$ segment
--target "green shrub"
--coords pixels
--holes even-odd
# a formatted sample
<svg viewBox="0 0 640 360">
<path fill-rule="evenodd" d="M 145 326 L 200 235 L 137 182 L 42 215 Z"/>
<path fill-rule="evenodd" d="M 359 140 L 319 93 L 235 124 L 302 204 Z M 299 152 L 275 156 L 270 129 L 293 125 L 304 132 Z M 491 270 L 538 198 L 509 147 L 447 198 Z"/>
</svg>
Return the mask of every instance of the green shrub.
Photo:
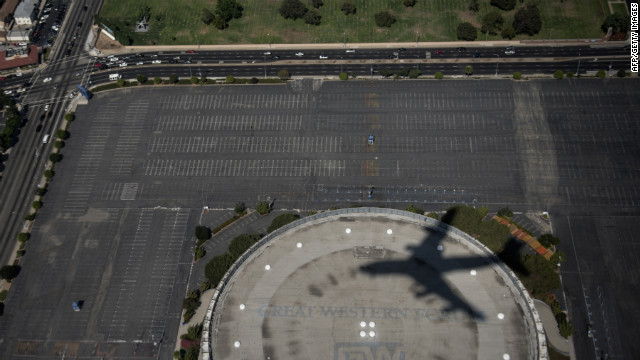
<svg viewBox="0 0 640 360">
<path fill-rule="evenodd" d="M 44 172 L 44 176 L 47 180 L 51 179 L 54 175 L 54 171 L 52 170 L 45 170 Z"/>
<path fill-rule="evenodd" d="M 599 78 L 605 78 L 606 76 L 606 71 L 604 70 L 599 70 L 596 75 Z"/>
<path fill-rule="evenodd" d="M 117 83 L 118 86 L 123 87 L 124 87 L 126 83 L 125 84 L 125 80 L 122 79 L 118 79 L 116 83 Z"/>
<path fill-rule="evenodd" d="M 435 79 L 436 79 L 440 80 L 443 79 L 443 73 L 439 71 L 434 74 Z"/>
<path fill-rule="evenodd" d="M 25 256 L 23 255 L 27 252 L 25 250 L 21 249 L 17 250 L 16 253 L 17 257 L 18 257 Z"/>
<path fill-rule="evenodd" d="M 197 76 L 191 76 L 190 80 L 191 84 L 195 84 L 194 85 L 198 83 L 199 80 L 198 80 Z"/>
<path fill-rule="evenodd" d="M 268 227 L 267 232 L 270 233 L 281 227 L 286 225 L 299 219 L 299 215 L 290 213 L 286 214 L 283 214 L 278 216 L 274 218 L 270 226 Z"/>
<path fill-rule="evenodd" d="M 626 74 L 625 70 L 621 69 L 619 71 L 618 69 L 617 76 L 622 78 L 626 76 Z"/>
<path fill-rule="evenodd" d="M 63 129 L 58 129 L 55 134 L 56 138 L 64 140 L 69 138 L 70 135 L 69 132 Z"/>
<path fill-rule="evenodd" d="M 36 214 L 34 213 L 29 213 L 31 214 L 27 214 L 24 216 L 24 220 L 27 221 L 31 221 L 35 219 L 36 218 Z"/>
<path fill-rule="evenodd" d="M 51 153 L 49 156 L 49 160 L 54 164 L 62 160 L 62 155 L 58 153 Z"/>
<path fill-rule="evenodd" d="M 29 240 L 30 238 L 30 233 L 27 233 L 23 232 L 18 234 L 18 241 L 23 243 Z"/>
<path fill-rule="evenodd" d="M 537 238 L 537 239 L 540 244 L 546 248 L 551 248 L 549 247 L 557 245 L 560 243 L 560 239 L 556 237 L 551 234 L 544 234 Z"/>
<path fill-rule="evenodd" d="M 255 77 L 253 77 L 248 81 L 252 84 L 256 84 L 260 81 Z"/>
<path fill-rule="evenodd" d="M 205 276 L 212 286 L 216 287 L 224 275 L 236 259 L 232 255 L 227 252 L 225 254 L 213 257 L 205 266 Z"/>
<path fill-rule="evenodd" d="M 234 208 L 234 212 L 239 215 L 245 212 L 246 208 L 244 203 L 242 202 L 237 202 Z"/>
<path fill-rule="evenodd" d="M 211 283 L 207 280 L 205 280 L 201 283 L 200 288 L 201 293 L 206 291 L 212 288 Z"/>
<path fill-rule="evenodd" d="M 550 259 L 550 262 L 554 264 L 556 264 L 561 263 L 566 261 L 567 257 L 565 253 L 563 251 L 556 249 L 555 253 L 554 253 Z"/>
<path fill-rule="evenodd" d="M 419 77 L 422 73 L 420 70 L 414 69 L 412 70 L 410 70 L 408 74 L 409 78 L 410 78 L 414 79 Z"/>
<path fill-rule="evenodd" d="M 234 76 L 230 75 L 229 74 L 226 78 L 225 82 L 228 84 L 234 83 L 235 81 L 235 80 Z"/>
<path fill-rule="evenodd" d="M 513 211 L 507 207 L 503 208 L 501 208 L 497 213 L 498 216 L 506 218 L 509 218 L 513 216 Z"/>
<path fill-rule="evenodd" d="M 71 122 L 75 120 L 75 114 L 76 113 L 73 112 L 65 114 L 64 119 L 69 122 Z"/>
<path fill-rule="evenodd" d="M 32 208 L 36 210 L 40 209 L 42 206 L 42 202 L 40 201 L 33 201 L 32 204 Z"/>
<path fill-rule="evenodd" d="M 44 187 L 40 187 L 36 188 L 35 193 L 38 196 L 43 196 L 45 195 L 47 191 L 47 187 L 46 186 Z"/>
<path fill-rule="evenodd" d="M 568 78 L 572 78 L 576 75 L 572 72 L 567 72 L 566 77 Z"/>
<path fill-rule="evenodd" d="M 228 248 L 228 252 L 232 257 L 234 261 L 261 238 L 259 234 L 241 234 L 233 239 L 230 244 Z"/>
<path fill-rule="evenodd" d="M 263 201 L 261 202 L 259 202 L 256 206 L 256 212 L 257 210 L 259 214 L 264 215 L 270 212 L 271 210 L 271 209 L 268 203 Z"/>
<path fill-rule="evenodd" d="M 574 330 L 572 324 L 567 320 L 567 316 L 563 311 L 555 316 L 561 336 L 565 337 L 563 338 L 567 338 L 572 334 Z"/>
<path fill-rule="evenodd" d="M 290 78 L 290 74 L 288 70 L 287 69 L 283 69 L 278 72 L 278 78 L 282 80 L 287 80 Z"/>
<path fill-rule="evenodd" d="M 156 84 L 157 86 L 157 84 L 161 84 L 162 83 L 162 79 L 159 77 L 154 77 L 153 81 L 155 85 Z"/>
<path fill-rule="evenodd" d="M 405 209 L 406 211 L 422 215 L 424 215 L 424 209 L 417 207 L 412 204 Z"/>
<path fill-rule="evenodd" d="M 341 72 L 339 75 L 339 79 L 343 81 L 348 79 L 348 76 L 346 72 Z"/>
<path fill-rule="evenodd" d="M 170 85 L 171 84 L 174 84 L 178 82 L 178 78 L 176 74 L 171 74 L 168 81 Z"/>
<path fill-rule="evenodd" d="M 137 75 L 136 79 L 139 84 L 143 84 L 147 82 L 147 77 L 143 75 L 139 74 L 140 75 Z"/>
<path fill-rule="evenodd" d="M 65 142 L 61 140 L 56 140 L 54 144 L 54 148 L 59 149 L 60 149 L 64 148 L 65 144 Z"/>
<path fill-rule="evenodd" d="M 559 277 L 556 271 L 557 265 L 552 263 L 541 256 L 537 254 L 528 254 L 524 255 L 521 255 L 520 263 L 522 264 L 523 272 L 518 271 L 518 269 L 513 269 L 518 275 L 520 279 L 532 296 L 538 298 L 543 298 L 549 292 L 560 287 L 560 282 Z"/>
<path fill-rule="evenodd" d="M 204 226 L 196 226 L 195 231 L 195 233 L 196 239 L 200 240 L 205 241 L 211 238 L 211 231 L 208 227 Z"/>
<path fill-rule="evenodd" d="M 10 283 L 19 273 L 21 269 L 19 265 L 6 265 L 1 268 L 0 269 L 0 278 L 4 279 L 8 282 Z"/>
<path fill-rule="evenodd" d="M 8 294 L 8 290 L 3 290 L 1 291 L 0 292 L 0 302 L 4 302 L 6 299 Z"/>
<path fill-rule="evenodd" d="M 472 236 L 476 237 L 483 244 L 496 253 L 500 251 L 503 247 L 510 239 L 510 235 L 508 227 L 492 220 L 483 221 L 483 218 L 488 214 L 488 209 L 483 207 L 479 208 L 475 208 L 467 206 L 454 206 L 449 208 L 441 220 L 450 225 L 456 227 Z"/>
<path fill-rule="evenodd" d="M 439 215 L 437 213 L 433 212 L 429 212 L 427 215 L 427 217 L 432 218 L 436 220 L 439 220 Z"/>
<path fill-rule="evenodd" d="M 564 76 L 564 72 L 562 70 L 558 70 L 554 72 L 554 78 L 558 79 L 562 79 Z"/>
<path fill-rule="evenodd" d="M 520 80 L 522 78 L 522 74 L 519 72 L 514 72 L 513 74 L 513 78 L 517 80 Z"/>
<path fill-rule="evenodd" d="M 201 246 L 197 246 L 194 250 L 194 261 L 196 261 L 204 256 L 206 252 L 205 251 Z"/>
<path fill-rule="evenodd" d="M 199 324 L 197 325 L 193 325 L 189 327 L 188 326 L 187 333 L 181 335 L 180 338 L 182 339 L 186 339 L 194 341 L 199 341 L 202 335 L 203 324 Z"/>
<path fill-rule="evenodd" d="M 391 71 L 384 69 L 379 71 L 380 75 L 386 78 L 392 75 L 393 73 Z"/>
</svg>

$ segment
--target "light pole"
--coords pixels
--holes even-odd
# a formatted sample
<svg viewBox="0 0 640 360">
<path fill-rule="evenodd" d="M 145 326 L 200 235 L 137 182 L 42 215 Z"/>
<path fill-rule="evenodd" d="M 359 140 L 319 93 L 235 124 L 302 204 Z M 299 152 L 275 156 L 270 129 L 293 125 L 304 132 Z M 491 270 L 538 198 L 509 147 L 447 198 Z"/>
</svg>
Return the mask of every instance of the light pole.
<svg viewBox="0 0 640 360">
<path fill-rule="evenodd" d="M 499 54 L 497 54 L 496 70 L 495 76 L 497 77 L 498 75 L 499 58 Z"/>
<path fill-rule="evenodd" d="M 579 59 L 576 72 L 576 76 L 580 75 L 579 74 L 580 63 L 581 59 L 580 57 L 581 55 L 579 51 L 578 56 L 579 54 Z"/>
</svg>

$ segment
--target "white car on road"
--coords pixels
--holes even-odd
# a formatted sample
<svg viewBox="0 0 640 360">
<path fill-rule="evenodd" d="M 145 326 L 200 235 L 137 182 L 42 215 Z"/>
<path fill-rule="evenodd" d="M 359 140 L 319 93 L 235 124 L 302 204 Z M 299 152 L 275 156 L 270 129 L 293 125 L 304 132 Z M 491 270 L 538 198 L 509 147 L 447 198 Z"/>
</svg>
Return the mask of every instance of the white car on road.
<svg viewBox="0 0 640 360">
<path fill-rule="evenodd" d="M 304 56 L 304 53 L 302 52 L 298 52 L 294 54 L 296 55 L 294 56 L 300 57 Z"/>
<path fill-rule="evenodd" d="M 323 54 L 318 57 L 321 59 L 328 59 L 328 56 L 324 54 Z"/>
<path fill-rule="evenodd" d="M 42 80 L 44 81 L 42 82 L 46 83 L 51 81 L 53 79 L 50 77 L 48 77 Z"/>
<path fill-rule="evenodd" d="M 161 64 L 161 60 L 153 60 L 152 63 L 155 64 Z"/>
</svg>

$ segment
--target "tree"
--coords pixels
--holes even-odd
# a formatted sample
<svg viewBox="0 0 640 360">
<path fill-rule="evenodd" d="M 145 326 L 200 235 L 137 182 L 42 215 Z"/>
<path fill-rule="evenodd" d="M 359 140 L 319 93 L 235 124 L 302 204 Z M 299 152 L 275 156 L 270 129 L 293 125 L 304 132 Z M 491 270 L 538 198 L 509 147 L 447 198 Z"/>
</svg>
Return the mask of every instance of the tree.
<svg viewBox="0 0 640 360">
<path fill-rule="evenodd" d="M 495 35 L 501 30 L 504 23 L 504 19 L 501 14 L 496 11 L 492 11 L 485 15 L 482 20 L 482 32 L 484 33 L 488 32 L 490 34 Z"/>
<path fill-rule="evenodd" d="M 459 40 L 470 41 L 474 41 L 477 37 L 477 30 L 471 23 L 467 22 L 463 22 L 458 25 L 457 30 L 457 37 Z"/>
<path fill-rule="evenodd" d="M 312 0 L 312 2 L 311 2 L 313 7 L 317 9 L 318 9 L 322 6 L 324 5 L 323 2 L 323 0 Z"/>
<path fill-rule="evenodd" d="M 509 218 L 513 216 L 513 212 L 510 208 L 506 207 L 505 208 L 501 208 L 497 213 L 498 216 L 505 218 Z"/>
<path fill-rule="evenodd" d="M 473 12 L 478 12 L 479 10 L 479 4 L 478 0 L 471 0 L 469 5 L 468 9 Z"/>
<path fill-rule="evenodd" d="M 418 214 L 423 215 L 425 211 L 424 210 L 424 209 L 417 207 L 412 204 L 405 209 L 406 211 Z"/>
<path fill-rule="evenodd" d="M 551 234 L 547 233 L 548 234 L 544 234 L 537 238 L 538 242 L 543 246 L 547 248 L 558 245 L 560 243 L 560 239 Z"/>
<path fill-rule="evenodd" d="M 392 75 L 392 72 L 388 70 L 384 69 L 379 71 L 382 76 L 386 78 Z"/>
<path fill-rule="evenodd" d="M 234 261 L 247 250 L 257 242 L 260 238 L 260 234 L 242 234 L 237 236 L 233 239 L 229 245 L 228 249 L 228 253 Z"/>
<path fill-rule="evenodd" d="M 260 81 L 255 77 L 253 77 L 248 81 L 252 84 L 256 84 Z"/>
<path fill-rule="evenodd" d="M 60 149 L 64 148 L 65 144 L 65 142 L 60 140 L 58 140 L 54 142 L 54 148 L 59 149 Z"/>
<path fill-rule="evenodd" d="M 471 65 L 467 65 L 465 68 L 465 72 L 467 76 L 469 76 L 473 74 L 473 69 Z"/>
<path fill-rule="evenodd" d="M 235 82 L 235 78 L 231 75 L 228 75 L 225 80 L 226 83 L 229 84 L 230 84 Z"/>
<path fill-rule="evenodd" d="M 413 79 L 417 78 L 422 74 L 420 70 L 414 69 L 412 70 L 410 70 L 408 76 Z"/>
<path fill-rule="evenodd" d="M 303 18 L 304 22 L 311 25 L 316 25 L 316 26 L 321 24 L 321 17 L 320 13 L 316 10 L 314 9 L 310 9 L 312 10 L 307 11 Z"/>
<path fill-rule="evenodd" d="M 194 250 L 194 261 L 196 261 L 201 258 L 205 255 L 205 250 L 201 246 L 197 246 Z"/>
<path fill-rule="evenodd" d="M 200 84 L 202 85 L 206 84 L 208 80 L 207 79 L 205 75 L 202 75 L 199 81 Z"/>
<path fill-rule="evenodd" d="M 346 72 L 341 72 L 339 75 L 339 79 L 342 80 L 347 80 L 348 78 L 348 76 Z"/>
<path fill-rule="evenodd" d="M 142 84 L 147 82 L 147 77 L 141 74 L 137 75 L 136 79 L 139 84 Z"/>
<path fill-rule="evenodd" d="M 304 4 L 299 0 L 283 0 L 279 10 L 280 15 L 286 19 L 291 19 L 295 20 L 301 18 L 305 15 L 308 10 Z"/>
<path fill-rule="evenodd" d="M 256 210 L 260 215 L 264 215 L 270 212 L 271 209 L 268 203 L 263 201 L 261 202 L 259 202 L 256 206 Z"/>
<path fill-rule="evenodd" d="M 20 266 L 18 265 L 6 265 L 1 268 L 0 269 L 0 278 L 4 279 L 9 283 L 19 274 L 20 270 Z"/>
<path fill-rule="evenodd" d="M 58 153 L 51 153 L 49 156 L 49 160 L 54 164 L 62 160 L 62 155 Z"/>
<path fill-rule="evenodd" d="M 515 13 L 513 22 L 512 26 L 517 34 L 526 34 L 531 36 L 537 34 L 541 29 L 542 24 L 541 19 L 540 12 L 536 5 L 532 4 L 520 9 Z"/>
<path fill-rule="evenodd" d="M 234 212 L 239 215 L 243 214 L 245 212 L 246 208 L 245 204 L 242 202 L 237 202 L 234 208 Z"/>
<path fill-rule="evenodd" d="M 154 77 L 154 84 L 158 84 L 162 83 L 162 79 L 159 77 Z"/>
<path fill-rule="evenodd" d="M 608 31 L 609 27 L 611 27 L 614 33 L 619 32 L 628 32 L 630 28 L 630 16 L 628 15 L 617 12 L 606 17 L 601 26 L 601 30 L 605 33 L 609 32 Z"/>
<path fill-rule="evenodd" d="M 437 80 L 443 79 L 443 73 L 439 71 L 434 74 L 435 79 L 439 79 Z"/>
<path fill-rule="evenodd" d="M 203 8 L 202 11 L 201 21 L 206 25 L 210 25 L 214 20 L 216 18 L 215 14 L 208 9 L 207 8 Z"/>
<path fill-rule="evenodd" d="M 196 226 L 195 231 L 195 235 L 198 240 L 205 241 L 211 238 L 211 231 L 208 227 L 204 226 Z"/>
<path fill-rule="evenodd" d="M 199 355 L 200 346 L 198 345 L 191 345 L 187 350 L 185 355 L 184 360 L 197 360 Z"/>
<path fill-rule="evenodd" d="M 198 83 L 198 79 L 197 76 L 191 76 L 190 80 L 191 84 L 195 84 L 194 85 Z"/>
<path fill-rule="evenodd" d="M 268 227 L 267 232 L 270 233 L 276 230 L 277 229 L 297 220 L 300 218 L 298 214 L 287 213 L 289 214 L 282 214 L 274 218 L 270 226 Z"/>
<path fill-rule="evenodd" d="M 624 69 L 620 69 L 619 71 L 618 69 L 617 76 L 622 78 L 626 76 L 626 73 Z"/>
<path fill-rule="evenodd" d="M 67 122 L 71 122 L 75 120 L 75 114 L 76 113 L 73 112 L 65 114 L 64 118 Z"/>
<path fill-rule="evenodd" d="M 554 78 L 558 79 L 562 79 L 564 76 L 564 72 L 562 70 L 558 70 L 554 72 Z"/>
<path fill-rule="evenodd" d="M 357 13 L 356 12 L 356 8 L 354 4 L 350 1 L 346 1 L 342 4 L 341 9 L 341 10 L 346 16 Z"/>
<path fill-rule="evenodd" d="M 18 241 L 23 243 L 29 240 L 31 234 L 23 232 L 18 234 Z"/>
<path fill-rule="evenodd" d="M 287 69 L 283 69 L 278 72 L 278 77 L 282 80 L 286 80 L 290 78 L 290 74 Z"/>
<path fill-rule="evenodd" d="M 118 86 L 123 87 L 125 86 L 125 81 L 122 79 L 118 79 L 117 82 Z"/>
<path fill-rule="evenodd" d="M 383 12 L 376 13 L 374 16 L 375 22 L 377 26 L 382 27 L 390 27 L 394 24 L 396 20 L 394 16 L 390 13 L 387 11 L 381 11 Z"/>
<path fill-rule="evenodd" d="M 412 7 L 416 4 L 416 0 L 403 0 L 403 5 L 406 7 Z"/>
<path fill-rule="evenodd" d="M 504 27 L 501 33 L 502 38 L 511 40 L 512 39 L 516 36 L 516 32 L 514 28 L 510 25 L 505 27 Z"/>
<path fill-rule="evenodd" d="M 64 140 L 69 138 L 70 135 L 69 132 L 63 129 L 58 129 L 55 134 L 56 138 Z"/>
<path fill-rule="evenodd" d="M 514 72 L 513 74 L 513 78 L 517 80 L 519 80 L 523 77 L 522 76 L 520 72 Z"/>
<path fill-rule="evenodd" d="M 235 0 L 218 0 L 215 11 L 218 17 L 222 18 L 225 22 L 229 22 L 232 19 L 238 19 L 242 17 L 243 7 Z"/>
<path fill-rule="evenodd" d="M 225 19 L 219 16 L 216 16 L 214 20 L 213 21 L 213 25 L 219 30 L 223 30 L 228 27 L 228 22 L 224 20 Z"/>
<path fill-rule="evenodd" d="M 178 82 L 178 80 L 177 75 L 173 74 L 171 74 L 169 78 L 169 83 L 174 84 Z"/>
<path fill-rule="evenodd" d="M 55 174 L 53 170 L 45 170 L 44 172 L 44 176 L 47 180 L 51 179 L 54 175 Z"/>
<path fill-rule="evenodd" d="M 596 76 L 599 78 L 605 78 L 606 76 L 606 71 L 604 70 L 598 70 Z"/>
<path fill-rule="evenodd" d="M 500 8 L 502 10 L 508 11 L 514 9 L 516 4 L 516 0 L 491 0 L 490 4 L 493 6 Z"/>
</svg>

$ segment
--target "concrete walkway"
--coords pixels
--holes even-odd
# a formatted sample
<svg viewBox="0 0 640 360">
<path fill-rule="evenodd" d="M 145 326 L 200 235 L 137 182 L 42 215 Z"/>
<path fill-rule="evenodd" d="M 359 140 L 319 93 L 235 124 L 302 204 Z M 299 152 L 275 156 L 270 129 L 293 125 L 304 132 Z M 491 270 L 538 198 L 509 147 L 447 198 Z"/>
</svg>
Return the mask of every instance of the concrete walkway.
<svg viewBox="0 0 640 360">
<path fill-rule="evenodd" d="M 200 324 L 204 321 L 207 310 L 212 298 L 215 291 L 214 289 L 210 289 L 201 294 L 200 299 L 201 303 L 194 315 L 188 323 L 180 322 L 179 328 L 174 351 L 180 350 L 181 341 L 180 336 L 187 333 L 187 329 L 191 326 L 195 325 Z"/>
<path fill-rule="evenodd" d="M 539 300 L 535 299 L 534 302 L 543 324 L 548 343 L 555 350 L 565 355 L 569 356 L 573 353 L 572 349 L 573 345 L 571 341 L 561 336 L 554 316 L 551 308 L 545 303 Z"/>
</svg>

